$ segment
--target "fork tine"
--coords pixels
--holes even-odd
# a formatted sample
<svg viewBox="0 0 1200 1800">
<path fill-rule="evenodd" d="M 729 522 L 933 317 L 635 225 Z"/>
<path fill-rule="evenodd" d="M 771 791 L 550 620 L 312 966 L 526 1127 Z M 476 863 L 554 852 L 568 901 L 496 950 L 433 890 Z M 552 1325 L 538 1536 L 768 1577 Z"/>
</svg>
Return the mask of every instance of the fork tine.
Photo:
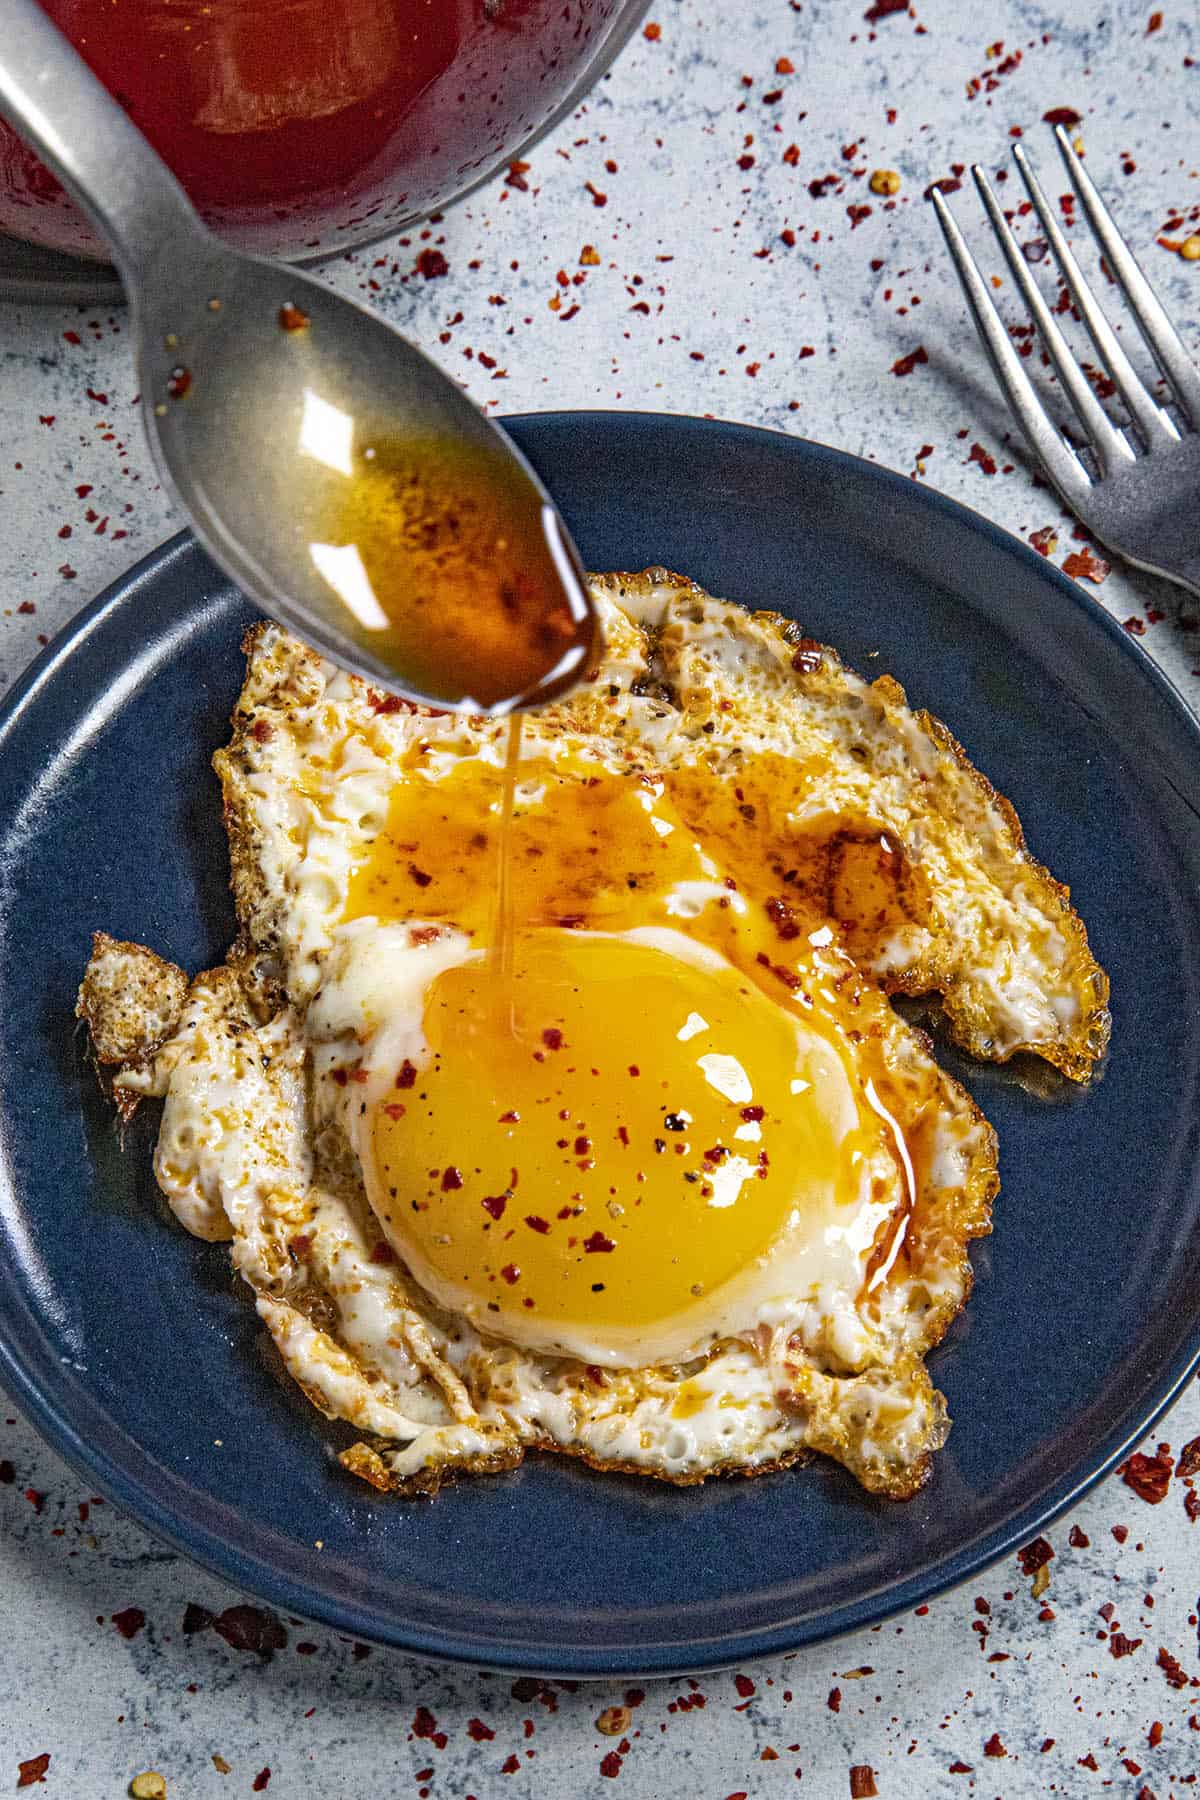
<svg viewBox="0 0 1200 1800">
<path fill-rule="evenodd" d="M 1164 440 L 1176 441 L 1179 433 L 1147 391 L 1122 348 L 1109 321 L 1096 300 L 1057 221 L 1030 162 L 1021 145 L 1012 151 L 1032 202 L 1075 305 L 1088 330 L 1097 351 L 1121 395 L 1148 448 Z"/>
<path fill-rule="evenodd" d="M 1062 437 L 1045 410 L 1010 339 L 978 267 L 938 186 L 932 187 L 931 197 L 952 259 L 977 328 L 1000 385 L 1033 452 L 1071 507 L 1082 503 L 1092 484 L 1086 470 Z"/>
<path fill-rule="evenodd" d="M 975 163 L 972 174 L 996 236 L 1002 248 L 1012 274 L 1029 309 L 1064 388 L 1097 457 L 1102 474 L 1110 474 L 1123 463 L 1133 463 L 1134 454 L 1123 434 L 1112 424 L 1071 353 L 1065 339 L 1028 268 L 1026 262 L 982 167 Z"/>
<path fill-rule="evenodd" d="M 1171 385 L 1193 428 L 1200 431 L 1200 371 L 1191 359 L 1151 285 L 1118 230 L 1100 194 L 1083 165 L 1063 127 L 1055 129 L 1059 147 L 1090 224 L 1118 284 L 1136 318 L 1144 340 Z"/>
</svg>

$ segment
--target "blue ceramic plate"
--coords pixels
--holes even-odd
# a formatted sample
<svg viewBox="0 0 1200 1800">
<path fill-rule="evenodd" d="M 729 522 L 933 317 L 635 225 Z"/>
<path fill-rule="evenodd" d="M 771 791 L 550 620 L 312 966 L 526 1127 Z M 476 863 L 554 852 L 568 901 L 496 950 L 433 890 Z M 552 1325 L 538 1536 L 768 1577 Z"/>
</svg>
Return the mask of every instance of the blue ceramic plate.
<svg viewBox="0 0 1200 1800">
<path fill-rule="evenodd" d="M 418 1653 L 544 1673 L 598 1674 L 696 1669 L 809 1644 L 921 1601 L 1028 1539 L 1118 1460 L 1185 1382 L 1200 1350 L 1200 730 L 1173 690 L 1102 611 L 1044 560 L 982 519 L 893 473 L 791 437 L 683 418 L 585 413 L 514 419 L 508 428 L 550 485 L 590 566 L 634 569 L 663 562 L 723 594 L 794 615 L 861 669 L 888 669 L 951 727 L 1019 811 L 1034 849 L 1071 888 L 1113 985 L 1113 1049 L 1102 1080 L 1056 1102 L 1033 1097 L 1011 1075 L 945 1056 L 999 1129 L 1003 1182 L 994 1236 L 974 1252 L 978 1279 L 970 1306 L 933 1361 L 956 1425 L 927 1488 L 907 1506 L 874 1501 L 832 1464 L 680 1491 L 534 1456 L 508 1476 L 459 1484 L 430 1502 L 383 1501 L 339 1471 L 330 1452 L 341 1440 L 272 1369 L 248 1300 L 231 1279 L 225 1250 L 195 1243 L 166 1216 L 150 1175 L 151 1120 L 120 1146 L 73 1029 L 72 1003 L 93 927 L 145 942 L 194 971 L 221 958 L 233 932 L 217 786 L 209 768 L 241 679 L 240 637 L 251 611 L 189 540 L 178 538 L 89 608 L 45 654 L 7 704 L 0 727 L 5 808 L 0 841 L 0 1374 L 46 1435 L 96 1485 L 180 1550 L 283 1610 Z"/>
</svg>

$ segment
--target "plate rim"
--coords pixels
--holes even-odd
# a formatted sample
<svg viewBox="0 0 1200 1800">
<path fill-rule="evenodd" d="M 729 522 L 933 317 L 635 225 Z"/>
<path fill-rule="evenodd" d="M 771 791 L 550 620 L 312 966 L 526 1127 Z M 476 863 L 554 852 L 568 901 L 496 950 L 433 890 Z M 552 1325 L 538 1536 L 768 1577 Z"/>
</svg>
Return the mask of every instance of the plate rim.
<svg viewBox="0 0 1200 1800">
<path fill-rule="evenodd" d="M 754 1658 L 779 1655 L 831 1641 L 960 1587 L 1059 1519 L 1111 1472 L 1169 1410 L 1200 1365 L 1200 1310 L 1151 1389 L 1151 1404 L 1135 1406 L 1136 1420 L 1110 1435 L 1099 1457 L 1091 1455 L 997 1528 L 960 1544 L 931 1569 L 918 1570 L 899 1583 L 845 1602 L 806 1627 L 793 1622 L 737 1630 L 684 1656 L 676 1644 L 554 1648 L 542 1657 L 498 1643 L 472 1645 L 469 1634 L 431 1625 L 400 1629 L 378 1622 L 360 1605 L 325 1596 L 307 1580 L 217 1537 L 209 1526 L 190 1519 L 183 1530 L 142 1479 L 100 1444 L 85 1442 L 70 1414 L 71 1396 L 61 1375 L 58 1387 L 25 1362 L 0 1330 L 0 1379 L 44 1440 L 149 1532 L 191 1562 L 280 1610 L 423 1659 L 511 1673 L 592 1679 L 648 1677 L 717 1670 Z M 1159 693 L 1180 726 L 1200 744 L 1200 721 L 1169 677 L 1103 607 L 1045 557 L 977 510 L 864 457 L 789 432 L 693 415 L 608 408 L 552 410 L 503 416 L 497 423 L 520 430 L 604 425 L 611 420 L 625 427 L 751 439 L 778 438 L 801 457 L 851 468 L 912 503 L 958 521 L 1011 556 L 1014 550 L 1113 646 Z M 139 592 L 200 546 L 185 529 L 148 552 L 67 621 L 0 699 L 0 761 L 27 708 L 108 617 L 135 603 Z M 141 1449 L 122 1427 L 122 1441 Z"/>
</svg>

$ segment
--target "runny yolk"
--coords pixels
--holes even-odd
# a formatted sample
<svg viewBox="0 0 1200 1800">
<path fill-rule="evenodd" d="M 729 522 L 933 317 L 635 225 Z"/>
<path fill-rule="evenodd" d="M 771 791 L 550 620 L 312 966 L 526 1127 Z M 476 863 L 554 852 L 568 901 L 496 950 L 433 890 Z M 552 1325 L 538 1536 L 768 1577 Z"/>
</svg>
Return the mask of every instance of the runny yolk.
<svg viewBox="0 0 1200 1800">
<path fill-rule="evenodd" d="M 415 1274 L 443 1302 L 499 1330 L 504 1318 L 523 1317 L 546 1342 L 556 1341 L 556 1327 L 585 1326 L 611 1343 L 624 1328 L 646 1343 L 655 1326 L 713 1312 L 713 1296 L 803 1221 L 806 1237 L 818 1219 L 837 1224 L 845 1201 L 857 1197 L 858 1116 L 840 1059 L 830 1044 L 773 1003 L 757 985 L 725 963 L 680 957 L 658 943 L 548 929 L 519 935 L 511 985 L 500 987 L 482 955 L 445 970 L 426 991 L 424 1030 L 430 1058 L 419 1070 L 403 1065 L 373 1117 L 375 1209 Z"/>
<path fill-rule="evenodd" d="M 789 843 L 783 818 L 770 818 L 749 776 L 619 774 L 581 759 L 526 756 L 519 764 L 508 847 L 515 936 L 507 979 L 494 952 L 498 837 L 507 806 L 501 768 L 477 758 L 439 768 L 435 744 L 415 744 L 393 792 L 387 822 L 351 880 L 345 916 L 421 924 L 423 942 L 446 926 L 466 935 L 472 948 L 425 987 L 422 1056 L 375 1077 L 391 1083 L 363 1117 L 370 1200 L 400 1255 L 436 1300 L 494 1330 L 593 1360 L 667 1360 L 688 1355 L 707 1329 L 735 1330 L 739 1281 L 786 1239 L 797 1253 L 790 1292 L 832 1278 L 870 1295 L 902 1251 L 925 1156 L 919 1135 L 906 1145 L 889 1107 L 919 1132 L 922 1107 L 912 1092 L 898 1105 L 879 1047 L 886 1008 L 832 944 L 826 889 L 845 862 L 841 842 Z"/>
</svg>

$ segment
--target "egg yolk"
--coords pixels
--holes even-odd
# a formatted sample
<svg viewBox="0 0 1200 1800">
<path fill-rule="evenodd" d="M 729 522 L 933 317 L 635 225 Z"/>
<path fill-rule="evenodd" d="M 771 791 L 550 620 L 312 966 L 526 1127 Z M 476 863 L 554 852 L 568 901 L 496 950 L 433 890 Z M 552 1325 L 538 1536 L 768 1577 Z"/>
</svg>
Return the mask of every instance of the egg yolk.
<svg viewBox="0 0 1200 1800">
<path fill-rule="evenodd" d="M 853 889 L 843 928 L 894 929 L 893 903 L 908 905 L 901 866 L 868 820 L 810 834 L 789 824 L 801 800 L 764 764 L 722 781 L 701 761 L 688 771 L 616 771 L 575 757 L 524 756 L 511 791 L 498 764 L 472 757 L 446 767 L 432 742 L 418 739 L 405 759 L 384 826 L 352 876 L 344 917 L 417 922 L 425 942 L 452 926 L 473 946 L 425 986 L 421 1026 L 398 1068 L 372 1055 L 372 1097 L 357 1128 L 370 1201 L 397 1253 L 436 1301 L 503 1337 L 601 1363 L 681 1360 L 760 1321 L 765 1294 L 804 1298 L 831 1283 L 871 1301 L 904 1245 L 924 1161 L 920 1101 L 910 1092 L 900 1105 L 908 1142 L 897 1127 L 876 1002 L 836 947 L 829 917 L 841 888 Z M 514 933 L 505 929 L 496 886 L 506 844 Z"/>
<path fill-rule="evenodd" d="M 712 954 L 678 955 L 658 942 L 549 929 L 518 936 L 511 981 L 498 986 L 488 959 L 479 953 L 442 972 L 426 990 L 424 1033 L 429 1055 L 419 1069 L 405 1061 L 372 1116 L 371 1145 L 374 1208 L 415 1276 L 438 1299 L 493 1329 L 523 1318 L 527 1337 L 574 1346 L 570 1326 L 583 1323 L 618 1354 L 623 1332 L 644 1347 L 664 1321 L 685 1321 L 676 1354 L 690 1348 L 685 1315 L 713 1315 L 713 1296 L 803 1223 L 806 1235 L 859 1198 L 860 1129 L 849 1082 L 833 1043 L 772 1002 L 751 979 Z"/>
</svg>

